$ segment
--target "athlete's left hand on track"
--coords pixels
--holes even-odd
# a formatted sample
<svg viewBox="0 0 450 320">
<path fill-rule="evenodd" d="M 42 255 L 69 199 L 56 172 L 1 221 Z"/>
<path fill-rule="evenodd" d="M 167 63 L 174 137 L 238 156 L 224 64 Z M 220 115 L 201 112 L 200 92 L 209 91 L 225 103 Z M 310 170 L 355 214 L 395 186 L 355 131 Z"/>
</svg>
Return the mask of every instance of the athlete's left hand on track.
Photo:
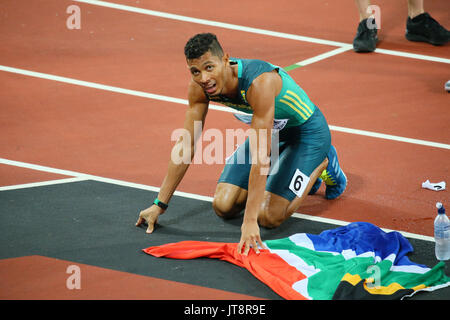
<svg viewBox="0 0 450 320">
<path fill-rule="evenodd" d="M 244 254 L 246 257 L 251 247 L 252 247 L 258 255 L 260 252 L 258 245 L 259 244 L 261 248 L 266 249 L 261 239 L 259 227 L 257 222 L 243 222 L 241 229 L 241 238 L 237 248 L 239 254 Z"/>
</svg>

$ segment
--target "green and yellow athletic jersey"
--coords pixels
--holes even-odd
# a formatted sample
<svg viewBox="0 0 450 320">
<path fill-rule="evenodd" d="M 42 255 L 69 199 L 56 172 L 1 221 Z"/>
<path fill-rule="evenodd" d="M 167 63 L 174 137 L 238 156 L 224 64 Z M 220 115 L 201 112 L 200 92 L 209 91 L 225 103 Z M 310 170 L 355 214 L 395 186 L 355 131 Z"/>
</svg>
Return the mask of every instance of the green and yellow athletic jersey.
<svg viewBox="0 0 450 320">
<path fill-rule="evenodd" d="M 241 59 L 231 58 L 229 63 L 238 65 L 239 95 L 233 99 L 221 95 L 212 97 L 206 96 L 212 101 L 220 103 L 245 113 L 252 114 L 253 110 L 246 98 L 246 94 L 254 79 L 263 73 L 277 70 L 282 79 L 283 84 L 280 92 L 275 99 L 275 112 L 274 114 L 275 122 L 280 121 L 283 123 L 282 127 L 292 127 L 301 125 L 312 116 L 315 110 L 315 106 L 304 91 L 287 73 L 284 69 L 267 62 L 261 60 L 249 59 Z M 245 118 L 235 115 L 238 119 L 248 123 Z"/>
</svg>

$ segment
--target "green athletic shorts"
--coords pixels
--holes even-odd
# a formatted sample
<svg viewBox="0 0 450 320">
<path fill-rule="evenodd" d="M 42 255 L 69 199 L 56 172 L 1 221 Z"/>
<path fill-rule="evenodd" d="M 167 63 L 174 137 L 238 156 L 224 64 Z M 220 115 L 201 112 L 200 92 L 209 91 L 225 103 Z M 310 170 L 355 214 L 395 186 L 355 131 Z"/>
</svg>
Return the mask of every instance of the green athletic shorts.
<svg viewBox="0 0 450 320">
<path fill-rule="evenodd" d="M 278 143 L 279 148 L 278 157 L 272 157 L 271 162 L 271 168 L 267 177 L 266 191 L 276 194 L 290 201 L 302 194 L 311 174 L 323 161 L 326 157 L 331 145 L 331 136 L 327 122 L 320 109 L 316 107 L 315 111 L 312 115 L 306 122 L 299 126 L 291 127 L 286 127 L 278 132 L 279 136 Z M 235 185 L 248 190 L 248 183 L 251 166 L 251 158 L 249 144 L 249 139 L 247 138 L 226 161 L 225 166 L 217 183 L 227 183 Z M 273 143 L 277 143 L 276 139 L 272 139 Z"/>
</svg>

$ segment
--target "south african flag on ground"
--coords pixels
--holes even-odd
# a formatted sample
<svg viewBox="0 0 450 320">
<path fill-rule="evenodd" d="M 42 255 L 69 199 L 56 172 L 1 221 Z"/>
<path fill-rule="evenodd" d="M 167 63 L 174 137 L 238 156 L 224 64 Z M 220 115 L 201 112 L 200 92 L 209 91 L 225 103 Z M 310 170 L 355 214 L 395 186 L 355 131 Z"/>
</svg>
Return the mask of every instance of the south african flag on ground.
<svg viewBox="0 0 450 320">
<path fill-rule="evenodd" d="M 269 250 L 264 250 L 258 255 L 252 251 L 247 257 L 237 254 L 237 243 L 227 243 L 192 241 L 185 241 L 148 248 L 143 251 L 153 256 L 180 259 L 190 259 L 202 257 L 221 259 L 245 268 L 285 299 L 309 299 L 313 300 L 348 299 L 400 299 L 421 290 L 433 291 L 450 285 L 450 277 L 446 276 L 444 270 L 445 264 L 440 262 L 432 268 L 411 262 L 406 255 L 414 250 L 407 239 L 397 232 L 387 233 L 370 223 L 356 222 L 343 227 L 325 231 L 318 235 L 299 233 L 283 239 L 264 241 Z"/>
</svg>

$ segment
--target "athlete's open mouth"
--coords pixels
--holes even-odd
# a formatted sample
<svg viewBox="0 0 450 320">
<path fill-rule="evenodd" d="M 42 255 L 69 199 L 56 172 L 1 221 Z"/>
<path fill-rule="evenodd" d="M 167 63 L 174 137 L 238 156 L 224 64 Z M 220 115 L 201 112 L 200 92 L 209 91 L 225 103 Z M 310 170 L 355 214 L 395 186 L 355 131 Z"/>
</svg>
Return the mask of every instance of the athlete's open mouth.
<svg viewBox="0 0 450 320">
<path fill-rule="evenodd" d="M 205 91 L 209 94 L 213 94 L 216 90 L 216 84 L 214 83 L 212 84 L 208 84 L 208 85 L 204 87 Z"/>
</svg>

